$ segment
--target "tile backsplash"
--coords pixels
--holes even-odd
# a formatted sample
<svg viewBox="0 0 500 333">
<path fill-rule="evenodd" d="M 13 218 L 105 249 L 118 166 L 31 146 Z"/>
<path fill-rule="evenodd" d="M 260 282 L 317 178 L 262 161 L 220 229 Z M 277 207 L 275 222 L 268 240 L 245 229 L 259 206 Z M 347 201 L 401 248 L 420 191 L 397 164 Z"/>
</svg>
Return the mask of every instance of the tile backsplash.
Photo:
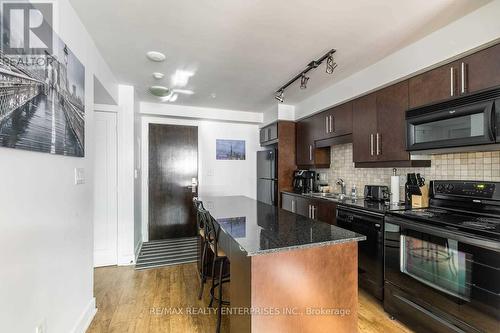
<svg viewBox="0 0 500 333">
<path fill-rule="evenodd" d="M 467 180 L 500 181 L 500 151 L 487 152 L 459 153 L 448 154 L 431 155 L 431 167 L 423 168 L 397 168 L 397 173 L 400 177 L 400 198 L 404 198 L 404 187 L 407 173 L 420 173 L 426 180 L 426 184 L 430 180 L 448 179 L 451 180 Z M 341 189 L 334 183 L 338 178 L 342 178 L 347 184 L 347 192 L 349 193 L 354 183 L 358 190 L 358 196 L 363 194 L 364 185 L 386 185 L 390 187 L 390 178 L 392 175 L 392 168 L 354 168 L 353 157 L 352 143 L 348 144 L 338 145 L 331 147 L 331 165 L 330 169 L 318 169 L 315 171 L 326 174 L 328 184 L 333 187 L 333 191 L 337 192 Z"/>
</svg>

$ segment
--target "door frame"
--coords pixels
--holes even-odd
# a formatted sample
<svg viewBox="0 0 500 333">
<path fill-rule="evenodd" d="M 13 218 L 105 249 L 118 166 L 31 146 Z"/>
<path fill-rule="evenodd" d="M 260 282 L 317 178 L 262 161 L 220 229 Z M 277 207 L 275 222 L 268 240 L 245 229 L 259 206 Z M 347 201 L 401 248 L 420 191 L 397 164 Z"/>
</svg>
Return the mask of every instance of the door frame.
<svg viewBox="0 0 500 333">
<path fill-rule="evenodd" d="M 118 136 L 119 134 L 118 128 L 119 116 L 120 107 L 118 105 L 98 104 L 94 104 L 93 112 L 110 113 L 115 114 L 116 124 L 116 162 L 116 173 L 115 171 L 116 179 L 116 188 L 117 192 L 116 199 L 116 247 L 116 256 L 114 262 L 111 262 L 97 266 L 96 266 L 93 258 L 93 267 L 109 266 L 110 265 L 117 265 L 119 260 L 119 253 L 118 249 L 119 237 L 118 231 L 119 227 L 118 215 L 119 199 L 118 190 L 120 178 L 118 177 L 119 173 L 119 165 L 118 161 L 119 153 L 119 143 L 120 141 Z M 93 233 L 95 228 L 93 223 Z M 94 251 L 93 254 L 94 257 Z"/>
<path fill-rule="evenodd" d="M 142 242 L 149 242 L 149 164 L 149 124 L 169 125 L 190 126 L 197 127 L 198 141 L 198 146 L 199 148 L 200 132 L 200 120 L 191 120 L 175 118 L 143 116 L 141 119 L 141 162 L 143 171 L 141 174 L 141 205 L 142 217 L 141 221 L 142 233 Z M 202 182 L 200 178 L 202 173 L 201 174 L 199 152 L 198 150 L 198 193 L 199 195 Z"/>
</svg>

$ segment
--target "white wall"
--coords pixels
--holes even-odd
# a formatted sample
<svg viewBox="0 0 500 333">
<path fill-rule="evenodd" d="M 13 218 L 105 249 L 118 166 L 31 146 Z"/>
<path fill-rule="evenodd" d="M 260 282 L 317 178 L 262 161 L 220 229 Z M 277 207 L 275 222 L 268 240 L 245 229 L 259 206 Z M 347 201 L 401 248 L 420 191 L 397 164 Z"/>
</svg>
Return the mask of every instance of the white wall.
<svg viewBox="0 0 500 333">
<path fill-rule="evenodd" d="M 379 88 L 411 75 L 416 72 L 423 71 L 440 63 L 446 62 L 451 58 L 455 58 L 464 53 L 500 39 L 500 24 L 498 19 L 500 11 L 500 0 L 496 0 L 444 27 L 416 42 L 390 55 L 378 62 L 329 87 L 301 102 L 296 105 L 296 118 L 299 119 Z"/>
<path fill-rule="evenodd" d="M 47 332 L 55 333 L 82 332 L 96 310 L 93 295 L 93 241 L 92 208 L 93 124 L 93 76 L 96 75 L 112 96 L 117 97 L 116 81 L 85 30 L 78 17 L 66 0 L 59 0 L 54 14 L 58 17 L 59 24 L 55 29 L 85 66 L 85 91 L 86 119 L 85 136 L 86 158 L 67 157 L 5 148 L 0 148 L 0 242 L 4 251 L 2 266 L 0 270 L 0 320 L 2 332 L 16 333 L 35 332 L 35 327 L 45 321 Z M 85 169 L 86 183 L 82 185 L 74 185 L 74 170 L 77 166 Z"/>
<path fill-rule="evenodd" d="M 191 119 L 183 119 L 168 117 L 158 117 L 142 116 L 142 123 L 142 223 L 143 227 L 142 232 L 143 240 L 147 242 L 148 200 L 147 186 L 148 154 L 148 127 L 149 123 L 169 124 L 193 126 L 198 126 L 199 178 L 199 195 L 244 195 L 256 199 L 256 151 L 260 149 L 259 137 L 257 124 L 238 123 L 223 121 Z M 217 139 L 237 139 L 246 141 L 246 160 L 240 161 L 226 161 L 216 160 L 215 145 Z M 148 105 L 141 105 L 141 112 L 149 113 L 142 108 Z"/>
</svg>

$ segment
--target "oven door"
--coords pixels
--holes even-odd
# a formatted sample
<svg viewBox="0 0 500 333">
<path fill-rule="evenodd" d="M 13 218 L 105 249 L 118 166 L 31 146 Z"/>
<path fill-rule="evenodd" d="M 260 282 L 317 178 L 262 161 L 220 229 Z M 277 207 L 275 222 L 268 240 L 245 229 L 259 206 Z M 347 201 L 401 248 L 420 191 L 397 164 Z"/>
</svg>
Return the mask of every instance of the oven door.
<svg viewBox="0 0 500 333">
<path fill-rule="evenodd" d="M 414 304 L 415 312 L 421 311 L 426 312 L 456 328 L 456 332 L 467 331 L 497 332 L 500 324 L 500 242 L 478 238 L 464 234 L 459 231 L 424 224 L 387 215 L 385 226 L 385 278 L 386 282 L 402 291 L 405 296 L 397 296 L 405 299 L 410 304 Z"/>
<path fill-rule="evenodd" d="M 493 107 L 494 103 L 490 101 L 462 107 L 430 112 L 419 114 L 418 110 L 407 111 L 407 150 L 414 151 L 431 149 L 448 148 L 495 143 L 495 128 Z"/>
</svg>

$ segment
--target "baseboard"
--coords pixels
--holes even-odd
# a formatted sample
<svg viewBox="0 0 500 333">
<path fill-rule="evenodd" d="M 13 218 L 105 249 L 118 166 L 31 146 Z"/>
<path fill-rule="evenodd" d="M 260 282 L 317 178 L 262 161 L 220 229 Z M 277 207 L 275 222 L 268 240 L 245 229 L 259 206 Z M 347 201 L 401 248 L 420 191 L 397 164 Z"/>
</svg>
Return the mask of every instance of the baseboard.
<svg viewBox="0 0 500 333">
<path fill-rule="evenodd" d="M 71 332 L 74 333 L 85 333 L 88 328 L 90 325 L 97 311 L 95 298 L 92 298 L 91 300 L 82 314 Z"/>
</svg>

